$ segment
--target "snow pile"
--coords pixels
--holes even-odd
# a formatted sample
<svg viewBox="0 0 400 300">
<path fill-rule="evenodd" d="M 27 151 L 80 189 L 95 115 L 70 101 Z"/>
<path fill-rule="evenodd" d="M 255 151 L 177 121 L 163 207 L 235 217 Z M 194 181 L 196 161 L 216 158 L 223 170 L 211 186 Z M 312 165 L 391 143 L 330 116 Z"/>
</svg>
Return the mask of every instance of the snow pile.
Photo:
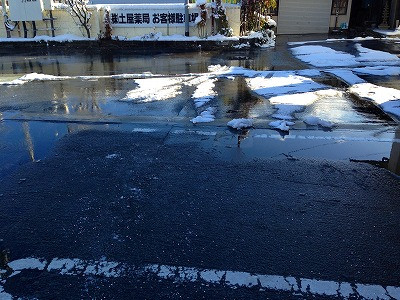
<svg viewBox="0 0 400 300">
<path fill-rule="evenodd" d="M 349 92 L 357 96 L 371 101 L 378 105 L 381 109 L 387 113 L 395 115 L 398 119 L 400 116 L 400 90 L 395 89 L 391 88 L 377 86 L 373 84 L 367 83 L 360 83 L 362 84 L 357 84 L 350 87 Z"/>
<path fill-rule="evenodd" d="M 134 81 L 139 85 L 138 88 L 128 92 L 126 96 L 121 100 L 128 101 L 133 100 L 141 102 L 145 102 L 160 101 L 170 99 L 175 97 L 181 93 L 181 88 L 182 78 L 160 78 L 138 79 Z"/>
<path fill-rule="evenodd" d="M 314 116 L 306 116 L 303 121 L 308 125 L 313 126 L 317 126 L 319 125 L 326 128 L 331 128 L 333 127 L 333 123 L 330 122 L 319 118 Z"/>
<path fill-rule="evenodd" d="M 282 131 L 288 131 L 290 130 L 290 126 L 292 126 L 296 123 L 293 122 L 281 120 L 277 120 L 277 121 L 270 122 L 269 125 L 270 126 L 276 129 L 278 129 Z"/>
<path fill-rule="evenodd" d="M 194 124 L 199 123 L 205 123 L 214 121 L 215 119 L 214 112 L 215 114 L 215 108 L 211 107 L 208 108 L 200 113 L 200 115 L 192 119 L 191 118 L 191 122 Z"/>
<path fill-rule="evenodd" d="M 253 120 L 251 119 L 240 118 L 238 119 L 234 119 L 227 123 L 227 127 L 228 126 L 235 129 L 239 130 L 253 127 Z"/>
</svg>

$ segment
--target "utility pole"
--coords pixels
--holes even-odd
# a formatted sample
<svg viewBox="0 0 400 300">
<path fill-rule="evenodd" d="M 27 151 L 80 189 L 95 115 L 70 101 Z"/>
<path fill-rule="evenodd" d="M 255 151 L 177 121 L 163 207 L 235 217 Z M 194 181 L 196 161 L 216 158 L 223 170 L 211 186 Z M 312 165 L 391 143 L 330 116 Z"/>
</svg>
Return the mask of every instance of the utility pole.
<svg viewBox="0 0 400 300">
<path fill-rule="evenodd" d="M 185 36 L 189 36 L 189 0 L 184 0 L 185 2 Z"/>
</svg>

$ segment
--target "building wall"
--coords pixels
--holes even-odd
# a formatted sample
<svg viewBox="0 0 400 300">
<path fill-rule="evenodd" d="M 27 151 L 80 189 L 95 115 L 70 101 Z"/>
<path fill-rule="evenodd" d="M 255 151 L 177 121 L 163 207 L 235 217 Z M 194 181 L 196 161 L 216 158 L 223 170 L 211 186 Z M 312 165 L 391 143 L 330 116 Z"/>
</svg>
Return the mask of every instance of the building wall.
<svg viewBox="0 0 400 300">
<path fill-rule="evenodd" d="M 279 6 L 277 30 L 278 34 L 297 34 L 320 33 L 327 33 L 329 30 L 330 15 L 332 0 L 304 0 L 300 1 L 296 0 L 279 0 Z"/>
<path fill-rule="evenodd" d="M 70 34 L 82 37 L 86 37 L 86 31 L 81 25 L 77 24 L 68 12 L 61 5 L 52 10 L 53 17 L 55 18 L 54 22 L 55 32 L 56 36 Z M 147 34 L 160 32 L 164 35 L 185 35 L 185 26 L 171 26 L 139 27 L 121 27 L 113 26 L 113 35 L 123 37 L 130 38 Z M 97 38 L 104 30 L 104 8 L 93 6 L 91 7 L 92 17 L 90 22 L 91 26 L 91 38 Z M 227 15 L 230 26 L 232 27 L 235 35 L 240 35 L 240 6 L 235 5 L 227 6 Z M 36 21 L 37 33 L 38 36 L 43 35 L 51 36 L 51 28 L 50 21 Z M 18 37 L 24 37 L 24 34 L 21 21 L 17 28 L 10 32 L 13 38 Z M 33 37 L 33 31 L 32 22 L 26 22 L 29 38 Z M 190 26 L 190 36 L 198 36 L 199 32 L 196 26 Z M 211 34 L 211 20 L 208 18 L 205 32 L 210 36 Z M 4 26 L 0 26 L 0 38 L 8 37 Z M 199 12 L 198 7 L 192 6 L 191 12 Z M 50 18 L 49 11 L 45 11 L 44 18 Z M 2 13 L 0 19 L 1 23 L 5 23 Z"/>
</svg>

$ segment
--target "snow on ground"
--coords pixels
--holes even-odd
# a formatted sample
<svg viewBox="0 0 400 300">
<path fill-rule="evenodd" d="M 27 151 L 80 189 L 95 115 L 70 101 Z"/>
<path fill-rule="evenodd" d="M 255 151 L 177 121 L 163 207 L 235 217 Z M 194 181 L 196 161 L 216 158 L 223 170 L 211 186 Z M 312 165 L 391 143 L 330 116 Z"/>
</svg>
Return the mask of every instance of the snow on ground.
<svg viewBox="0 0 400 300">
<path fill-rule="evenodd" d="M 399 58 L 395 55 L 387 52 L 369 49 L 364 47 L 360 44 L 356 44 L 355 47 L 359 53 L 359 56 L 356 57 L 356 59 L 359 63 L 364 64 L 368 63 L 369 64 L 373 63 L 374 64 L 389 64 L 387 63 L 392 64 L 392 63 L 396 64 L 400 62 L 400 58 Z"/>
<path fill-rule="evenodd" d="M 278 121 L 273 121 L 269 123 L 269 126 L 274 127 L 272 128 L 278 129 L 282 131 L 288 131 L 290 130 L 290 126 L 292 126 L 296 123 L 293 122 L 281 120 L 276 120 Z"/>
<path fill-rule="evenodd" d="M 291 50 L 296 57 L 302 61 L 317 67 L 340 67 L 351 66 L 374 65 L 381 65 L 383 64 L 396 65 L 400 64 L 400 59 L 395 55 L 381 51 L 373 50 L 363 47 L 359 43 L 354 46 L 358 52 L 357 56 L 344 52 L 335 50 L 328 47 L 317 45 L 306 45 L 292 48 Z"/>
<path fill-rule="evenodd" d="M 278 71 L 273 73 L 273 77 L 267 78 L 260 76 L 246 80 L 250 89 L 256 93 L 265 97 L 285 94 L 292 93 L 304 93 L 324 88 L 326 87 L 316 82 L 309 78 L 302 76 L 297 76 L 294 72 L 290 71 Z"/>
<path fill-rule="evenodd" d="M 360 83 L 364 83 L 365 81 L 353 73 L 351 70 L 347 69 L 328 69 L 330 70 L 325 70 L 325 72 L 329 73 L 340 79 L 349 85 L 359 84 Z"/>
<path fill-rule="evenodd" d="M 333 123 L 330 122 L 314 116 L 308 116 L 303 119 L 303 121 L 308 125 L 313 126 L 317 126 L 319 125 L 326 128 L 331 128 L 333 127 Z"/>
<path fill-rule="evenodd" d="M 316 67 L 331 67 L 350 66 L 354 66 L 358 65 L 358 63 L 353 55 L 348 53 L 334 50 L 328 47 L 321 46 L 317 45 L 308 45 L 296 47 L 291 49 L 294 55 L 299 59 L 304 62 L 312 65 Z"/>
<path fill-rule="evenodd" d="M 352 86 L 349 88 L 349 92 L 359 97 L 372 101 L 384 111 L 394 115 L 398 118 L 400 118 L 400 90 L 384 87 L 379 86 L 369 83 L 361 83 Z"/>
<path fill-rule="evenodd" d="M 214 90 L 215 86 L 215 82 L 219 79 L 213 78 L 211 78 L 207 76 L 202 76 L 204 77 L 197 78 L 188 83 L 189 84 L 196 84 L 196 82 L 199 82 L 194 93 L 193 92 L 192 98 L 194 101 L 196 108 L 198 108 L 204 105 L 214 99 L 216 95 L 216 93 Z"/>
<path fill-rule="evenodd" d="M 154 75 L 149 72 L 145 72 L 138 74 L 122 74 L 114 75 L 92 76 L 57 76 L 45 74 L 33 73 L 26 74 L 16 79 L 9 81 L 0 82 L 0 85 L 20 85 L 31 82 L 36 81 L 58 81 L 74 79 L 88 80 L 103 79 L 136 79 L 153 77 Z"/>
<path fill-rule="evenodd" d="M 390 36 L 400 36 L 400 27 L 395 30 L 386 30 L 378 29 L 374 29 L 372 30 L 383 35 Z"/>
<path fill-rule="evenodd" d="M 89 38 L 77 36 L 72 34 L 65 34 L 63 35 L 59 35 L 55 37 L 46 36 L 46 35 L 41 36 L 37 36 L 33 38 L 0 38 L 0 42 L 48 42 L 52 41 L 57 42 L 66 42 L 81 41 L 96 40 L 93 38 L 89 39 Z"/>
<path fill-rule="evenodd" d="M 169 99 L 174 98 L 180 94 L 181 94 L 181 91 L 183 79 L 178 77 L 178 78 L 169 77 L 167 78 L 159 78 L 137 79 L 135 81 L 139 86 L 135 89 L 128 92 L 126 96 L 120 100 L 127 101 L 149 102 L 156 101 L 160 101 Z"/>
<path fill-rule="evenodd" d="M 319 96 L 314 92 L 309 92 L 307 93 L 302 93 L 283 95 L 273 97 L 269 99 L 270 103 L 278 110 L 272 115 L 273 118 L 285 120 L 290 120 L 294 119 L 293 113 L 303 111 L 306 106 L 310 105 L 319 99 Z"/>
<path fill-rule="evenodd" d="M 227 125 L 228 126 L 235 129 L 239 130 L 253 127 L 253 120 L 251 119 L 240 118 L 238 119 L 234 119 L 228 122 Z"/>
<path fill-rule="evenodd" d="M 191 119 L 192 124 L 211 122 L 215 120 L 215 116 L 214 115 L 217 110 L 213 107 L 209 107 L 204 110 L 204 106 L 214 99 L 218 95 L 214 90 L 215 86 L 215 82 L 219 79 L 212 76 L 210 73 L 206 75 L 198 76 L 183 83 L 188 86 L 195 86 L 196 88 L 192 96 L 196 109 L 202 109 L 196 118 Z"/>
<path fill-rule="evenodd" d="M 353 68 L 352 71 L 357 74 L 362 75 L 383 76 L 396 76 L 400 75 L 400 67 L 388 66 L 373 66 L 371 67 L 357 68 Z"/>
<path fill-rule="evenodd" d="M 332 89 L 328 89 L 325 85 L 320 84 L 307 77 L 295 75 L 295 73 L 290 71 L 286 71 L 284 72 L 274 72 L 274 75 L 270 78 L 260 77 L 250 78 L 246 80 L 250 89 L 257 94 L 266 98 L 278 110 L 271 116 L 275 118 L 285 120 L 290 120 L 294 119 L 293 114 L 300 111 L 304 110 L 305 106 L 310 105 L 322 97 L 326 97 L 337 96 L 338 91 Z"/>
<path fill-rule="evenodd" d="M 191 122 L 194 124 L 199 123 L 205 123 L 214 121 L 215 119 L 214 112 L 215 114 L 216 109 L 212 107 L 210 107 L 205 110 L 201 112 L 198 116 L 192 119 L 191 118 Z"/>
</svg>

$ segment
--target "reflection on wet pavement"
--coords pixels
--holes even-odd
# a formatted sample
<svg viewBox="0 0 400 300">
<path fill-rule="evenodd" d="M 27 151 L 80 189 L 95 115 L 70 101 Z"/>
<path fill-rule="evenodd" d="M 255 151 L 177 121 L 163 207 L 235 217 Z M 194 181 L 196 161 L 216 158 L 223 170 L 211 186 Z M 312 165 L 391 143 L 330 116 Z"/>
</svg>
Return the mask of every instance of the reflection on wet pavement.
<svg viewBox="0 0 400 300">
<path fill-rule="evenodd" d="M 392 142 L 395 123 L 372 105 L 353 98 L 348 95 L 342 82 L 326 74 L 312 78 L 316 85 L 337 90 L 335 97 L 322 97 L 294 113 L 296 123 L 293 127 L 294 134 L 266 130 L 277 108 L 265 97 L 258 95 L 250 89 L 245 78 L 240 76 L 230 77 L 218 77 L 215 83 L 216 97 L 209 102 L 215 110 L 216 120 L 209 125 L 217 127 L 216 136 L 201 138 L 213 149 L 220 148 L 215 154 L 224 159 L 256 159 L 268 157 L 291 157 L 296 155 L 313 158 L 344 159 L 380 159 L 388 155 L 392 147 L 391 165 L 392 171 L 399 167 L 395 158 L 398 151 L 398 142 Z M 166 100 L 145 102 L 127 99 L 127 95 L 139 87 L 135 79 L 100 78 L 78 78 L 50 81 L 37 81 L 15 86 L 0 86 L 0 160 L 2 164 L 0 175 L 4 176 L 19 165 L 40 160 L 48 155 L 58 139 L 77 130 L 94 129 L 108 130 L 112 129 L 121 130 L 125 123 L 131 131 L 135 124 L 153 124 L 157 130 L 165 125 L 168 131 L 181 128 L 185 131 L 200 128 L 190 123 L 190 119 L 197 116 L 198 111 L 192 98 L 197 86 L 181 84 L 178 94 Z M 10 81 L 28 73 L 40 73 L 59 76 L 77 76 L 151 73 L 162 76 L 167 80 L 179 78 L 184 82 L 190 78 L 179 75 L 201 76 L 208 73 L 210 65 L 238 66 L 256 70 L 293 70 L 307 68 L 304 64 L 294 59 L 287 50 L 285 43 L 278 43 L 275 49 L 238 51 L 226 53 L 201 53 L 129 56 L 117 55 L 112 56 L 58 55 L 28 57 L 18 56 L 4 56 L 0 58 L 1 81 Z M 233 132 L 226 128 L 227 121 L 236 118 L 254 118 L 255 126 L 261 133 L 256 130 Z M 366 132 L 365 140 L 345 140 L 331 137 L 341 130 L 362 130 Z M 301 120 L 310 115 L 335 123 L 334 130 L 304 124 Z M 379 84 L 395 87 L 398 78 L 388 80 L 372 77 L 367 80 L 383 80 Z M 386 131 L 384 141 L 368 139 L 380 130 Z M 327 136 L 313 139 L 316 134 Z M 263 135 L 269 138 L 256 138 Z M 170 137 L 168 141 L 173 142 L 174 138 Z M 303 139 L 293 136 L 308 137 Z"/>
</svg>

